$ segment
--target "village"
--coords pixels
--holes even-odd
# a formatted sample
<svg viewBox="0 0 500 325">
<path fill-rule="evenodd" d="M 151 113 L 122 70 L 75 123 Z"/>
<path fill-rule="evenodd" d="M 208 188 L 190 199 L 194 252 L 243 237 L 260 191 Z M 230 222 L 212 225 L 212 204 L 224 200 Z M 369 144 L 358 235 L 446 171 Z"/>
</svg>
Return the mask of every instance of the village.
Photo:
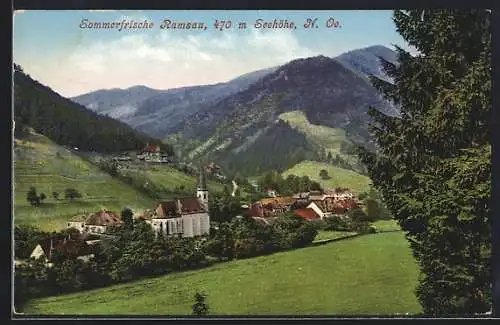
<svg viewBox="0 0 500 325">
<path fill-rule="evenodd" d="M 290 196 L 282 196 L 273 188 L 264 188 L 260 190 L 266 197 L 257 201 L 243 203 L 238 213 L 230 217 L 239 218 L 250 218 L 258 222 L 269 225 L 277 218 L 288 213 L 308 221 L 321 220 L 332 218 L 344 219 L 350 209 L 358 208 L 362 205 L 353 192 L 346 188 L 338 188 L 298 193 Z M 153 206 L 142 211 L 131 212 L 133 220 L 142 221 L 150 225 L 157 235 L 190 238 L 210 235 L 210 230 L 218 227 L 210 220 L 210 204 L 209 193 L 206 180 L 206 173 L 220 175 L 220 167 L 212 163 L 198 169 L 196 196 L 158 202 Z M 76 215 L 70 218 L 66 225 L 67 229 L 74 231 L 72 236 L 62 238 L 46 240 L 38 244 L 31 253 L 30 258 L 46 260 L 47 265 L 51 265 L 51 258 L 55 252 L 74 257 L 85 261 L 92 257 L 92 246 L 114 237 L 108 232 L 112 228 L 121 227 L 124 223 L 123 216 L 118 211 L 110 211 L 103 207 L 100 211 L 84 215 Z M 167 156 L 162 155 L 158 145 L 149 145 L 137 154 L 137 158 L 152 163 L 171 163 Z M 126 158 L 114 157 L 115 161 L 126 161 Z M 234 189 L 232 195 L 236 195 Z"/>
</svg>

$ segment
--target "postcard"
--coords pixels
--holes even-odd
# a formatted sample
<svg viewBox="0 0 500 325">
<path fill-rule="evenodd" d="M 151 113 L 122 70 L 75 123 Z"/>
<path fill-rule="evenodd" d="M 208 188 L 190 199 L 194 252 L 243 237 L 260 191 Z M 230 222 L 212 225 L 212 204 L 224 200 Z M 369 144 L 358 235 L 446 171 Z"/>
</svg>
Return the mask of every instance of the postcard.
<svg viewBox="0 0 500 325">
<path fill-rule="evenodd" d="M 13 221 L 13 316 L 172 317 L 295 317 L 489 317 L 493 313 L 493 274 L 489 266 L 492 246 L 491 209 L 491 10 L 418 10 L 271 11 L 261 10 L 83 10 L 63 11 L 19 10 L 14 12 L 13 57 Z"/>
</svg>

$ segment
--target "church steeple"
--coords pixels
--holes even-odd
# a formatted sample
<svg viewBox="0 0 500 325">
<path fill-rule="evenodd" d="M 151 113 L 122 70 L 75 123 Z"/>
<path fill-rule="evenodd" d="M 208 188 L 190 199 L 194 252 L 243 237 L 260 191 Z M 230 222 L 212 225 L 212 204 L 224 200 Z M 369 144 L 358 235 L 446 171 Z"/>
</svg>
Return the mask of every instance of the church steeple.
<svg viewBox="0 0 500 325">
<path fill-rule="evenodd" d="M 205 175 L 203 165 L 199 170 L 198 181 L 197 188 L 200 189 L 205 189 L 207 188 L 206 183 Z"/>
<path fill-rule="evenodd" d="M 206 210 L 208 210 L 208 192 L 204 170 L 204 166 L 201 166 L 199 172 L 197 188 L 197 196 L 198 200 L 202 203 Z"/>
</svg>

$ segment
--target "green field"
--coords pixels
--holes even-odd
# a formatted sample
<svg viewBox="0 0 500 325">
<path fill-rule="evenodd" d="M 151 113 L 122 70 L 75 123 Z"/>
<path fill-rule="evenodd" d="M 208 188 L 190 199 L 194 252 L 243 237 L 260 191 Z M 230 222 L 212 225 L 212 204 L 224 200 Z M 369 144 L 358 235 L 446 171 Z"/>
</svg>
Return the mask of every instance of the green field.
<svg viewBox="0 0 500 325">
<path fill-rule="evenodd" d="M 158 165 L 160 166 L 155 166 L 149 169 L 145 172 L 146 176 L 149 180 L 155 184 L 163 187 L 167 189 L 173 189 L 177 187 L 183 186 L 187 189 L 195 190 L 197 183 L 197 178 L 183 173 L 169 166 L 163 165 Z M 207 185 L 209 192 L 222 191 L 225 186 L 219 183 L 212 181 L 207 181 Z"/>
<path fill-rule="evenodd" d="M 377 220 L 374 224 L 377 230 L 377 232 L 397 231 L 401 231 L 401 227 L 398 225 L 396 221 L 391 219 L 392 220 Z"/>
<path fill-rule="evenodd" d="M 14 201 L 14 218 L 15 224 L 30 224 L 49 231 L 64 228 L 67 220 L 77 214 L 96 212 L 101 208 L 118 211 L 126 207 L 134 209 L 150 206 L 153 202 L 150 198 L 140 194 L 133 188 L 113 178 L 96 167 L 40 135 L 31 135 L 29 139 L 24 141 L 16 140 L 14 168 Z M 40 207 L 33 207 L 26 201 L 26 195 L 31 185 L 36 187 L 38 194 L 43 193 L 48 197 Z M 75 188 L 84 196 L 80 199 L 72 201 L 64 199 L 64 192 L 65 188 Z M 55 191 L 60 194 L 59 200 L 55 200 L 51 195 Z"/>
<path fill-rule="evenodd" d="M 286 171 L 282 174 L 285 178 L 291 174 L 298 176 L 308 176 L 313 180 L 319 182 L 322 187 L 325 188 L 346 187 L 359 194 L 360 193 L 369 190 L 370 178 L 352 171 L 333 166 L 329 164 L 312 161 L 303 161 Z M 319 176 L 320 169 L 326 169 L 331 179 L 324 180 Z"/>
<path fill-rule="evenodd" d="M 418 269 L 401 231 L 362 236 L 313 247 L 284 252 L 271 255 L 219 264 L 205 269 L 174 274 L 73 294 L 33 300 L 24 311 L 28 314 L 79 314 L 83 315 L 96 314 L 172 315 L 190 315 L 195 292 L 204 291 L 207 295 L 207 304 L 212 315 L 263 315 L 372 314 L 419 313 L 421 309 L 413 292 L 417 283 Z"/>
<path fill-rule="evenodd" d="M 336 231 L 320 230 L 316 236 L 314 240 L 314 242 L 319 242 L 328 240 L 332 240 L 347 237 L 356 234 L 355 232 L 341 231 Z"/>
<path fill-rule="evenodd" d="M 311 124 L 305 115 L 303 111 L 292 111 L 290 112 L 282 113 L 279 118 L 289 123 L 293 128 L 302 133 L 312 142 L 332 152 L 339 153 L 341 145 L 346 139 L 346 135 L 344 130 L 340 128 L 333 128 L 325 126 Z"/>
</svg>

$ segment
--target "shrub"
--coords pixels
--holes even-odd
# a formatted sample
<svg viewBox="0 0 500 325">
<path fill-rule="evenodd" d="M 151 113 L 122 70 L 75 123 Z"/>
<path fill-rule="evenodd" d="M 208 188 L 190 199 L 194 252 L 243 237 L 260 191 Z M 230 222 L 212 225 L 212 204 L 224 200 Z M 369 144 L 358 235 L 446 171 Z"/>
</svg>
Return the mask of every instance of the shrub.
<svg viewBox="0 0 500 325">
<path fill-rule="evenodd" d="M 336 231 L 350 231 L 352 228 L 351 221 L 349 218 L 334 216 L 332 217 L 328 217 L 324 219 L 324 221 L 326 225 L 325 230 Z"/>
<path fill-rule="evenodd" d="M 32 186 L 27 193 L 27 200 L 32 206 L 36 206 L 40 205 L 40 198 L 37 194 L 36 188 Z"/>
<path fill-rule="evenodd" d="M 205 302 L 206 298 L 206 294 L 197 292 L 195 295 L 195 302 L 192 306 L 193 315 L 201 316 L 209 314 L 208 313 L 208 306 Z"/>
<path fill-rule="evenodd" d="M 304 247 L 311 244 L 318 232 L 318 231 L 314 224 L 300 217 L 292 215 L 285 215 L 280 217 L 279 217 L 273 222 L 272 227 L 274 231 L 276 243 L 280 249 L 284 249 Z"/>
<path fill-rule="evenodd" d="M 250 238 L 236 239 L 234 245 L 234 258 L 246 258 L 258 256 L 263 254 L 264 248 L 264 242 L 261 240 L 252 237 L 248 237 Z"/>
<path fill-rule="evenodd" d="M 328 172 L 326 169 L 322 169 L 319 173 L 319 175 L 321 178 L 321 179 L 325 180 L 330 179 L 330 175 L 329 177 Z"/>
<path fill-rule="evenodd" d="M 77 198 L 81 198 L 82 196 L 82 194 L 75 189 L 73 188 L 68 188 L 66 189 L 65 190 L 65 198 L 68 199 L 72 200 Z"/>
</svg>

